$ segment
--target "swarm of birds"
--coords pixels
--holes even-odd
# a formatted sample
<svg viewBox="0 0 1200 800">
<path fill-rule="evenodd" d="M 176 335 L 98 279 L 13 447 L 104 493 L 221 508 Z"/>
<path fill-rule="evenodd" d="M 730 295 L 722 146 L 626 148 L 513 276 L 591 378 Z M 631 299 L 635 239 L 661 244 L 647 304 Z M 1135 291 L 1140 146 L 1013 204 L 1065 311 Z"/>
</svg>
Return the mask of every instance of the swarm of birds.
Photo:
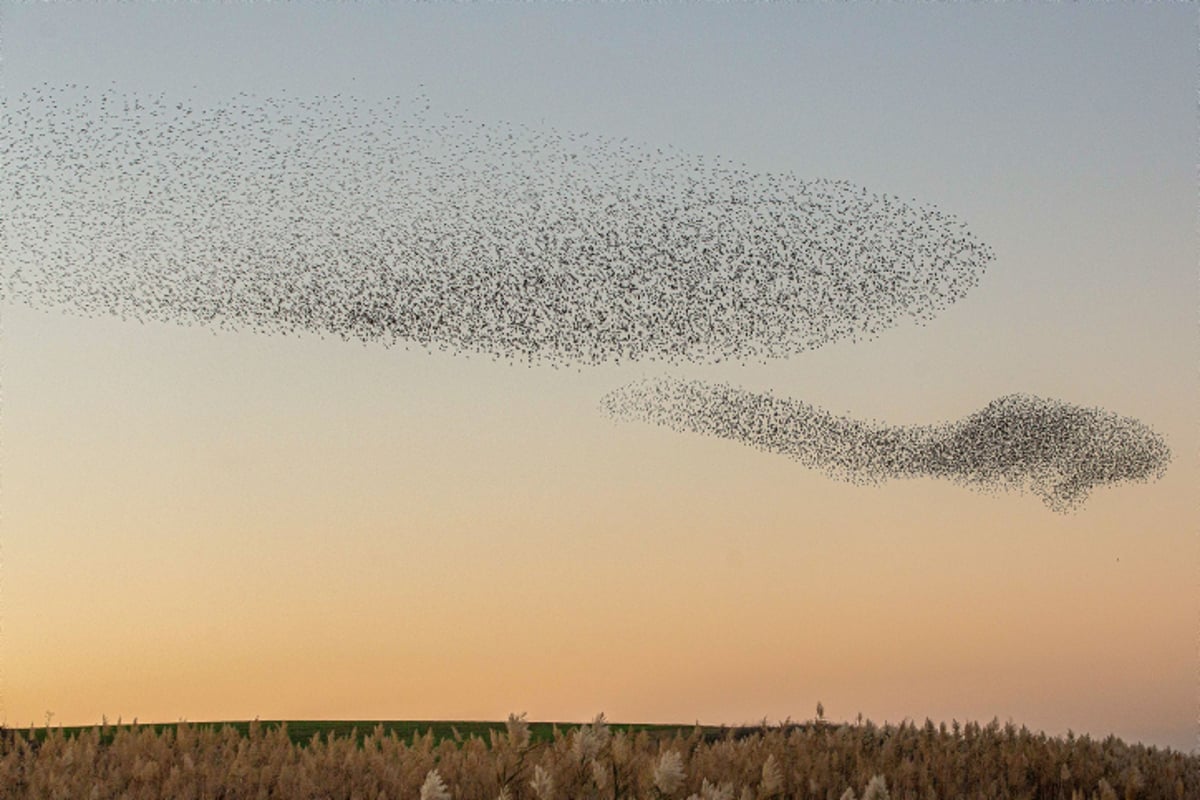
<svg viewBox="0 0 1200 800">
<path fill-rule="evenodd" d="M 939 209 L 869 192 L 850 183 L 753 172 L 733 164 L 620 140 L 518 125 L 484 123 L 430 110 L 427 99 L 370 101 L 341 96 L 309 98 L 240 96 L 201 108 L 181 99 L 46 85 L 11 98 L 0 110 L 0 170 L 8 185 L 0 200 L 5 296 L 11 300 L 78 313 L 272 332 L 306 331 L 359 340 L 483 354 L 519 362 L 577 365 L 652 359 L 671 362 L 765 361 L 840 340 L 869 338 L 905 320 L 926 322 L 975 286 L 993 254 L 959 222 Z"/>
<path fill-rule="evenodd" d="M 1140 421 L 1095 408 L 1085 408 L 1059 401 L 1020 394 L 1004 396 L 960 420 L 929 426 L 896 426 L 841 417 L 804 403 L 718 384 L 673 380 L 653 380 L 627 385 L 603 397 L 603 409 L 618 419 L 651 422 L 674 430 L 727 438 L 764 451 L 782 454 L 840 480 L 862 484 L 879 483 L 892 478 L 940 477 L 978 490 L 1032 490 L 1052 511 L 1069 512 L 1082 505 L 1094 487 L 1129 481 L 1143 482 L 1163 475 L 1171 456 L 1164 439 Z"/>
<path fill-rule="evenodd" d="M 950 215 L 930 206 L 869 192 L 846 181 L 806 180 L 607 137 L 475 120 L 432 110 L 428 99 L 369 101 L 340 95 L 304 98 L 240 95 L 217 105 L 197 106 L 181 98 L 47 84 L 0 103 L 0 169 L 8 190 L 0 194 L 0 289 L 4 300 L 76 313 L 270 332 L 301 332 L 558 366 L 641 360 L 705 363 L 782 358 L 835 341 L 868 339 L 906 319 L 922 324 L 965 295 L 979 280 L 993 254 Z M 1075 508 L 1094 486 L 1161 474 L 1170 455 L 1161 437 L 1133 419 L 1014 394 L 957 423 L 921 428 L 890 427 L 834 417 L 807 405 L 721 386 L 664 381 L 626 387 L 604 398 L 611 414 L 734 439 L 787 455 L 844 480 L 877 481 L 890 477 L 939 476 L 980 488 L 1030 487 L 1055 511 Z"/>
</svg>

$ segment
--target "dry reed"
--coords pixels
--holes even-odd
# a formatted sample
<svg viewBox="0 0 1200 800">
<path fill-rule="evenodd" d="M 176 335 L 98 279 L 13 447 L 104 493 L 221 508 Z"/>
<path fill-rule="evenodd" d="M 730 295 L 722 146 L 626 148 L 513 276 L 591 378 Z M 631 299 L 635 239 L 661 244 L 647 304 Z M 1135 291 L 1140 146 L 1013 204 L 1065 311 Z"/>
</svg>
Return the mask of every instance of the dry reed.
<svg viewBox="0 0 1200 800">
<path fill-rule="evenodd" d="M 556 733 L 551 741 L 533 741 L 524 717 L 510 716 L 504 732 L 436 740 L 431 732 L 403 740 L 379 726 L 359 745 L 353 737 L 315 736 L 305 744 L 292 743 L 285 724 L 271 729 L 255 722 L 244 736 L 228 725 L 220 730 L 181 724 L 158 733 L 146 726 L 92 728 L 70 737 L 60 729 L 45 731 L 44 740 L 11 729 L 0 737 L 0 797 L 45 800 L 262 799 L 278 798 L 372 800 L 613 800 L 620 798 L 691 800 L 762 800 L 766 798 L 802 798 L 816 800 L 1097 800 L 1185 800 L 1200 797 L 1200 757 L 1107 739 L 1049 737 L 1007 724 L 935 726 L 813 723 L 749 729 L 713 737 L 700 728 L 668 735 L 611 730 L 601 714 L 592 724 Z"/>
</svg>

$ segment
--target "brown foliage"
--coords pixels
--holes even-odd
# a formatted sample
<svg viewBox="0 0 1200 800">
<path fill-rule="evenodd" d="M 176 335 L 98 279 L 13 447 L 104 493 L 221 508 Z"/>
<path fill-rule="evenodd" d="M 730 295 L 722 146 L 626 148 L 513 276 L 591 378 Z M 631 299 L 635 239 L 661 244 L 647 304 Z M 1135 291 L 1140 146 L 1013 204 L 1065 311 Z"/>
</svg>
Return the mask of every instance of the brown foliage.
<svg viewBox="0 0 1200 800">
<path fill-rule="evenodd" d="M 461 800 L 535 800 L 539 791 L 559 800 L 672 797 L 681 800 L 792 798 L 820 800 L 870 796 L 900 800 L 1116 800 L 1181 800 L 1200 796 L 1200 758 L 1107 738 L 1099 742 L 1086 737 L 1051 738 L 1009 725 L 968 723 L 949 733 L 944 726 L 901 724 L 897 726 L 810 724 L 727 732 L 722 738 L 707 738 L 701 729 L 668 735 L 611 731 L 600 716 L 590 727 L 556 732 L 552 742 L 532 742 L 521 719 L 511 718 L 507 735 L 493 733 L 487 742 L 475 735 L 436 741 L 430 732 L 406 742 L 378 727 L 358 746 L 353 737 L 315 736 L 304 746 L 292 743 L 284 726 L 267 729 L 255 722 L 245 737 L 230 726 L 219 729 L 181 725 L 158 734 L 150 727 L 120 726 L 110 740 L 96 727 L 72 737 L 51 729 L 40 743 L 16 730 L 0 737 L 0 796 L 17 800 L 187 799 L 264 800 L 275 798 L 371 800 L 418 797 L 434 769 L 451 797 Z M 683 781 L 662 780 L 662 756 L 677 752 L 683 771 Z"/>
</svg>

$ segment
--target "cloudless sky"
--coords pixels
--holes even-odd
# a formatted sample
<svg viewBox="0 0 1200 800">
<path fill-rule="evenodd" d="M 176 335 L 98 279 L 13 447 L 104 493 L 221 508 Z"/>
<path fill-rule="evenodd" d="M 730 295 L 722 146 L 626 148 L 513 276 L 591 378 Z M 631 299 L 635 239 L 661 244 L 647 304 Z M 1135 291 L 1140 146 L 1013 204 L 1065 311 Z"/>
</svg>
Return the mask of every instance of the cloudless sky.
<svg viewBox="0 0 1200 800">
<path fill-rule="evenodd" d="M 763 364 L 710 366 L 645 364 L 561 370 L 300 335 L 287 337 L 85 318 L 8 304 L 2 308 L 0 668 L 4 722 L 90 724 L 109 719 L 501 719 L 513 710 L 537 719 L 728 723 L 810 717 L 819 699 L 831 719 L 1006 719 L 1051 733 L 1084 732 L 1188 750 L 1196 746 L 1197 490 L 1196 11 L 1183 4 L 366 4 L 10 3 L 0 8 L 0 90 L 6 98 L 43 83 L 160 93 L 212 104 L 238 93 L 428 97 L 436 109 L 477 118 L 620 138 L 808 178 L 848 179 L 873 191 L 934 204 L 964 221 L 996 254 L 978 287 L 933 321 Z M 1166 436 L 1175 458 L 1162 481 L 1098 489 L 1079 513 L 1054 515 L 1032 494 L 982 494 L 928 479 L 857 488 L 733 443 L 610 421 L 599 412 L 600 395 L 630 380 L 663 374 L 720 381 L 800 399 L 835 412 L 901 424 L 956 420 L 1002 395 L 1021 391 L 1136 417 Z"/>
</svg>

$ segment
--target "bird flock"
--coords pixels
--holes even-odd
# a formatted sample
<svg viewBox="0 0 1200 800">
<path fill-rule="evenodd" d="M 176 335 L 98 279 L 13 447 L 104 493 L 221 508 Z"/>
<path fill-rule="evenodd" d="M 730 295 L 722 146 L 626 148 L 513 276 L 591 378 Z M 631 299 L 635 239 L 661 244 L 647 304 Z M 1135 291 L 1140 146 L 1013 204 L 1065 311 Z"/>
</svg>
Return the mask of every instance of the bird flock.
<svg viewBox="0 0 1200 800">
<path fill-rule="evenodd" d="M 993 254 L 956 219 L 933 207 L 904 202 L 843 182 L 758 173 L 728 163 L 602 137 L 515 125 L 478 123 L 462 115 L 435 113 L 423 98 L 371 102 L 343 96 L 308 98 L 240 96 L 205 108 L 170 97 L 48 86 L 24 92 L 5 106 L 0 124 L 0 166 L 9 183 L 1 209 L 9 298 L 79 313 L 279 332 L 304 331 L 533 363 L 579 365 L 648 360 L 701 363 L 758 361 L 791 355 L 838 340 L 870 338 L 904 320 L 925 322 L 974 287 Z"/>
<path fill-rule="evenodd" d="M 956 421 L 928 426 L 895 426 L 837 416 L 805 403 L 718 384 L 665 379 L 630 384 L 603 397 L 602 405 L 614 418 L 649 422 L 677 430 L 730 439 L 764 451 L 782 454 L 833 478 L 859 484 L 876 484 L 892 478 L 940 477 L 974 489 L 1032 491 L 1053 511 L 1068 512 L 1081 506 L 1095 486 L 1161 477 L 1171 456 L 1164 439 L 1140 421 L 1099 409 L 1081 407 L 1055 400 L 1014 393 L 993 401 L 981 410 Z"/>
<path fill-rule="evenodd" d="M 304 333 L 554 366 L 650 361 L 672 364 L 762 361 L 797 354 L 839 340 L 861 341 L 906 321 L 922 325 L 974 288 L 994 255 L 960 221 L 935 207 L 872 192 L 845 181 L 807 180 L 609 137 L 477 120 L 433 110 L 428 98 L 369 100 L 340 95 L 312 97 L 238 95 L 216 104 L 74 85 L 31 88 L 0 103 L 0 245 L 3 300 L 76 313 L 274 333 Z M 784 454 L 838 478 L 859 481 L 932 474 L 984 489 L 1030 485 L 1054 510 L 1073 509 L 1095 485 L 1160 475 L 1169 456 L 1162 439 L 1135 420 L 1015 394 L 961 421 L 927 428 L 892 428 L 833 417 L 809 406 L 730 388 L 667 380 L 625 387 L 604 398 L 610 414 L 723 437 Z"/>
</svg>

